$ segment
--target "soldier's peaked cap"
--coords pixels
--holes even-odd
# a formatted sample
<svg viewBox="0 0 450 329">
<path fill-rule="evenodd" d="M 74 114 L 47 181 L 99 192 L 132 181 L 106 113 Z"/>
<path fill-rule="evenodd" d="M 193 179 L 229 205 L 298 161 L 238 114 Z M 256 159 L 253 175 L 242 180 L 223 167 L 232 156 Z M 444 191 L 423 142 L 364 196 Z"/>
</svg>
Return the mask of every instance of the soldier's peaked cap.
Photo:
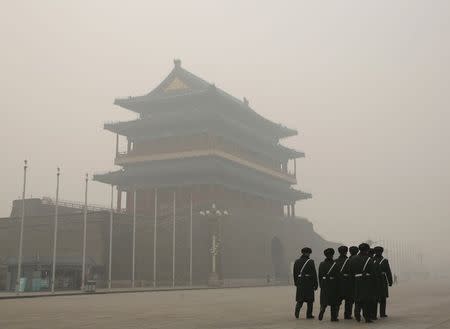
<svg viewBox="0 0 450 329">
<path fill-rule="evenodd" d="M 328 248 L 324 250 L 324 255 L 328 257 L 329 256 L 333 256 L 335 252 L 333 248 Z"/>
<path fill-rule="evenodd" d="M 341 254 L 346 254 L 348 251 L 348 247 L 346 246 L 341 246 L 338 248 L 338 252 Z"/>
<path fill-rule="evenodd" d="M 380 246 L 376 246 L 374 249 L 375 254 L 376 253 L 380 253 L 379 254 L 383 253 L 384 249 L 384 248 Z"/>
<path fill-rule="evenodd" d="M 358 248 L 359 248 L 360 251 L 368 251 L 370 250 L 370 246 L 366 243 L 361 243 Z"/>
<path fill-rule="evenodd" d="M 359 249 L 357 246 L 352 246 L 349 248 L 350 254 L 355 255 L 358 253 Z"/>
<path fill-rule="evenodd" d="M 304 247 L 303 249 L 302 247 L 301 253 L 303 254 L 307 253 L 311 254 L 312 253 L 312 249 L 308 247 Z"/>
</svg>

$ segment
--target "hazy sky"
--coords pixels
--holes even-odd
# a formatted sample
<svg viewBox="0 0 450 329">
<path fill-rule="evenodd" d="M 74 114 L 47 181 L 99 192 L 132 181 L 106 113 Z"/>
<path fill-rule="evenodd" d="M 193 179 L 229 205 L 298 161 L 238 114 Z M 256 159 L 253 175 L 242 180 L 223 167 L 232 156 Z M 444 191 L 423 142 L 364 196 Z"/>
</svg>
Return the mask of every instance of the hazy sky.
<svg viewBox="0 0 450 329">
<path fill-rule="evenodd" d="M 0 15 L 0 80 L 1 156 L 0 216 L 9 216 L 11 201 L 21 194 L 23 158 L 30 161 L 28 196 L 55 195 L 55 167 L 62 167 L 61 199 L 83 200 L 83 174 L 113 169 L 115 135 L 102 130 L 104 121 L 129 119 L 136 116 L 112 104 L 115 97 L 145 94 L 157 85 L 173 67 L 172 58 L 182 58 L 182 66 L 240 98 L 247 97 L 255 110 L 269 119 L 299 130 L 299 136 L 286 140 L 286 145 L 306 151 L 306 158 L 298 161 L 300 188 L 313 194 L 313 199 L 297 204 L 297 213 L 310 219 L 319 233 L 335 241 L 357 241 L 368 238 L 405 239 L 421 244 L 430 251 L 429 243 L 450 251 L 447 241 L 450 231 L 450 108 L 450 1 L 377 0 L 373 1 L 123 1 L 8 1 L 2 0 Z M 98 183 L 91 183 L 90 199 L 92 203 L 108 204 L 108 187 Z"/>
</svg>

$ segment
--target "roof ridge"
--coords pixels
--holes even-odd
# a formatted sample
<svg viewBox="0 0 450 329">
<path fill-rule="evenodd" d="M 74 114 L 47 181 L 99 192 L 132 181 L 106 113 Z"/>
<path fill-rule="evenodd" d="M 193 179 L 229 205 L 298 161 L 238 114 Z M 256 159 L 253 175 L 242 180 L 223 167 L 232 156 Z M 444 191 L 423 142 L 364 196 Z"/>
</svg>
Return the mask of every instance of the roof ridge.
<svg viewBox="0 0 450 329">
<path fill-rule="evenodd" d="M 208 86 L 209 87 L 214 85 L 214 84 L 209 82 L 193 73 L 184 68 L 180 66 L 181 67 L 175 67 L 174 70 L 177 69 L 186 74 L 190 76 L 199 82 Z"/>
<path fill-rule="evenodd" d="M 298 131 L 289 128 L 279 122 L 275 122 L 265 117 L 253 109 L 246 98 L 240 99 L 220 88 L 216 87 L 216 85 L 205 80 L 181 66 L 181 60 L 175 59 L 173 68 L 167 76 L 153 89 L 145 95 L 125 98 L 115 100 L 114 104 L 140 113 L 146 102 L 160 102 L 166 100 L 175 99 L 180 97 L 201 95 L 203 93 L 214 93 L 222 97 L 245 112 L 255 117 L 265 124 L 284 130 L 279 137 L 281 138 L 296 135 Z M 182 85 L 180 86 L 173 82 L 178 77 Z"/>
</svg>

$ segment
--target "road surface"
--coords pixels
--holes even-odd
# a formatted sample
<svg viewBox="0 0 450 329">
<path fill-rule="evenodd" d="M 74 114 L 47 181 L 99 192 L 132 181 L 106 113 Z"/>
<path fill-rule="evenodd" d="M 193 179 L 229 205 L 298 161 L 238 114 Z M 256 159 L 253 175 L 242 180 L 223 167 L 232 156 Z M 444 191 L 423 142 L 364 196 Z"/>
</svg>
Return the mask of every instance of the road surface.
<svg viewBox="0 0 450 329">
<path fill-rule="evenodd" d="M 189 329 L 218 328 L 241 329 L 256 328 L 260 329 L 299 328 L 346 328 L 357 327 L 425 329 L 435 329 L 450 328 L 450 283 L 442 281 L 436 282 L 431 281 L 401 283 L 392 289 L 388 307 L 389 318 L 378 321 L 370 325 L 357 323 L 353 320 L 342 320 L 338 323 L 329 323 L 329 313 L 322 322 L 317 320 L 295 319 L 293 313 L 295 290 L 291 287 L 275 287 L 181 291 L 125 293 L 114 294 L 44 297 L 25 299 L 0 300 L 0 329 L 65 328 L 95 328 L 99 329 L 132 328 L 162 328 L 167 329 L 178 328 Z M 315 314 L 319 313 L 315 305 Z M 304 309 L 300 315 L 304 318 Z"/>
</svg>

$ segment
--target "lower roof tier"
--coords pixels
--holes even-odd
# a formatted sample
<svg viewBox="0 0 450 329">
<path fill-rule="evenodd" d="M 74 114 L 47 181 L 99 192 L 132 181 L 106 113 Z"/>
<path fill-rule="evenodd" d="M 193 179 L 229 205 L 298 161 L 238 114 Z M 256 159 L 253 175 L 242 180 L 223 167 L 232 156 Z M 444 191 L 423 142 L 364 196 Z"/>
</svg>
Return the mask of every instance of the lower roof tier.
<svg viewBox="0 0 450 329">
<path fill-rule="evenodd" d="M 190 158 L 175 160 L 166 160 L 158 161 L 146 164 L 132 165 L 128 166 L 121 170 L 107 173 L 94 175 L 94 180 L 108 184 L 119 186 L 123 189 L 163 187 L 198 185 L 221 185 L 230 189 L 256 195 L 273 200 L 277 200 L 286 202 L 310 198 L 311 194 L 294 189 L 287 183 L 226 160 L 213 156 Z"/>
</svg>

